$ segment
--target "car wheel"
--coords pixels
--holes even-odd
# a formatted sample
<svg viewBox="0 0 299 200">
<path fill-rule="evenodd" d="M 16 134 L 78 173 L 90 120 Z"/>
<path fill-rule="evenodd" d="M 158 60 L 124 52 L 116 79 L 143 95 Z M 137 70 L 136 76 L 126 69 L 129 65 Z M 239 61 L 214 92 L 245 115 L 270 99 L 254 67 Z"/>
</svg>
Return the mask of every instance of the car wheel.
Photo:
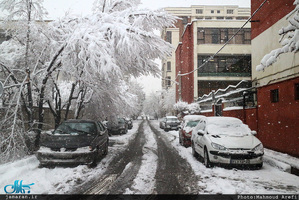
<svg viewBox="0 0 299 200">
<path fill-rule="evenodd" d="M 257 164 L 256 167 L 256 169 L 261 169 L 263 165 L 263 163 L 259 164 Z"/>
<path fill-rule="evenodd" d="M 205 147 L 204 154 L 204 165 L 208 168 L 212 167 L 211 163 L 209 159 L 208 153 L 206 148 Z"/>
<path fill-rule="evenodd" d="M 166 133 L 167 131 L 168 133 L 169 129 L 164 129 Z"/>
<path fill-rule="evenodd" d="M 192 149 L 192 154 L 195 158 L 199 158 L 199 154 L 195 151 L 195 149 L 193 142 L 191 145 Z"/>
</svg>

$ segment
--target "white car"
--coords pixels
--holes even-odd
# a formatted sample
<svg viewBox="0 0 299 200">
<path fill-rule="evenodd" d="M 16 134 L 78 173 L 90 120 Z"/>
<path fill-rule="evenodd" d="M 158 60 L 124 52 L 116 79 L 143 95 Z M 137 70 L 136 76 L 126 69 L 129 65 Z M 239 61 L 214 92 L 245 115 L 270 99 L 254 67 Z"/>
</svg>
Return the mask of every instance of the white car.
<svg viewBox="0 0 299 200">
<path fill-rule="evenodd" d="M 201 119 L 197 126 L 193 129 L 191 141 L 192 150 L 192 154 L 196 157 L 201 156 L 204 160 L 204 165 L 209 168 L 215 164 L 223 164 L 237 166 L 253 166 L 257 168 L 261 168 L 263 164 L 263 157 L 264 151 L 263 146 L 259 139 L 254 136 L 256 133 L 255 131 L 251 131 L 247 125 L 243 124 L 241 120 L 231 117 L 206 117 Z"/>
</svg>

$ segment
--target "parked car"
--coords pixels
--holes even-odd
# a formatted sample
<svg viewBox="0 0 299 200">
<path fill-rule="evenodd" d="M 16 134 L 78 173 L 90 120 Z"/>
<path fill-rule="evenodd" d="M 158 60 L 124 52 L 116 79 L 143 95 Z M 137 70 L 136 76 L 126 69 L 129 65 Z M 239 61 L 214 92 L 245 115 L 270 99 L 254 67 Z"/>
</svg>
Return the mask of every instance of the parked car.
<svg viewBox="0 0 299 200">
<path fill-rule="evenodd" d="M 180 126 L 180 122 L 181 123 L 178 119 L 177 117 L 173 116 L 166 116 L 164 121 L 162 121 L 163 126 L 162 124 L 162 126 L 167 133 L 170 130 L 179 130 Z"/>
<path fill-rule="evenodd" d="M 76 119 L 72 120 L 68 120 L 62 123 L 51 133 L 41 134 L 40 148 L 36 154 L 41 166 L 51 164 L 87 164 L 90 166 L 95 166 L 99 158 L 107 154 L 108 152 L 108 146 L 109 142 L 108 133 L 104 126 L 100 122 L 96 122 L 92 120 L 81 120 Z"/>
<path fill-rule="evenodd" d="M 192 131 L 194 128 L 203 117 L 206 117 L 202 115 L 187 115 L 183 117 L 181 125 L 181 129 L 179 131 L 179 142 L 182 146 L 189 147 L 191 146 L 191 141 Z"/>
<path fill-rule="evenodd" d="M 127 124 L 129 130 L 133 128 L 133 123 L 131 118 L 125 118 L 125 120 Z"/>
<path fill-rule="evenodd" d="M 201 119 L 197 126 L 193 129 L 191 141 L 192 143 L 192 153 L 195 157 L 199 156 L 203 158 L 205 167 L 210 167 L 216 164 L 222 164 L 234 166 L 253 166 L 259 168 L 261 168 L 263 164 L 263 157 L 264 151 L 263 146 L 259 139 L 254 136 L 256 133 L 255 131 L 251 131 L 247 125 L 243 124 L 241 120 L 231 117 L 207 117 L 202 119 Z"/>
<path fill-rule="evenodd" d="M 159 127 L 162 129 L 166 128 L 165 127 L 166 117 L 163 117 L 159 122 Z"/>
<path fill-rule="evenodd" d="M 128 125 L 125 120 L 124 118 L 118 118 L 116 122 L 111 121 L 110 120 L 107 124 L 108 133 L 112 135 L 119 134 L 126 134 L 128 131 Z"/>
</svg>

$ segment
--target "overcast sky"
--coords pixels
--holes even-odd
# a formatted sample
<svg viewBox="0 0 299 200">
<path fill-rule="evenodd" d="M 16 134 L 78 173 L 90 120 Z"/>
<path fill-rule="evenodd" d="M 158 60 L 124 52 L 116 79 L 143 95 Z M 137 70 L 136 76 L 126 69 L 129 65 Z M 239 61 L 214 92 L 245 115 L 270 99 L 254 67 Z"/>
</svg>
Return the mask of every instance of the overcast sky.
<svg viewBox="0 0 299 200">
<path fill-rule="evenodd" d="M 165 7 L 189 7 L 192 5 L 237 5 L 241 7 L 250 7 L 250 0 L 141 0 L 141 8 L 157 9 Z M 49 18 L 54 19 L 63 16 L 65 12 L 69 12 L 84 15 L 91 13 L 94 0 L 44 0 L 44 6 L 49 14 Z M 137 80 L 143 85 L 143 86 L 146 93 L 148 94 L 161 90 L 161 81 L 159 78 L 147 77 L 142 77 Z"/>
</svg>

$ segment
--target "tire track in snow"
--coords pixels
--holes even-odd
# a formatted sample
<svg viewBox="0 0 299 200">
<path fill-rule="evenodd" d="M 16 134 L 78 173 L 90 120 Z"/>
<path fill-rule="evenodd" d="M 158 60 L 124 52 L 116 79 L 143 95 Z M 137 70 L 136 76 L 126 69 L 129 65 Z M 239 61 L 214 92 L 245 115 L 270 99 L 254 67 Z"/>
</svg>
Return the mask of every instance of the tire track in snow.
<svg viewBox="0 0 299 200">
<path fill-rule="evenodd" d="M 155 189 L 155 186 L 156 182 L 155 177 L 157 169 L 158 160 L 157 151 L 157 143 L 155 139 L 154 135 L 151 129 L 148 124 L 148 120 L 147 122 L 144 131 L 145 139 L 146 141 L 142 149 L 143 154 L 142 159 L 142 163 L 138 173 L 136 177 L 133 182 L 133 184 L 131 188 L 127 188 L 125 194 L 150 194 L 154 193 Z"/>
</svg>

